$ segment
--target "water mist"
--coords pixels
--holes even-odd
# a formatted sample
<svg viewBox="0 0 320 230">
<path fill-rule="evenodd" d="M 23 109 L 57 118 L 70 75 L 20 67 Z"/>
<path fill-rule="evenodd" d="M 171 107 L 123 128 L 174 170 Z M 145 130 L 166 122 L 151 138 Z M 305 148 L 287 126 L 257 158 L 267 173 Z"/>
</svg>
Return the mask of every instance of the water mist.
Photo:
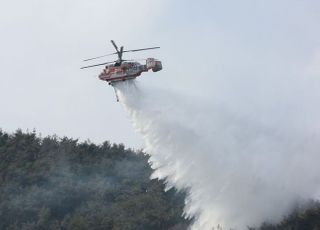
<svg viewBox="0 0 320 230">
<path fill-rule="evenodd" d="M 216 229 L 220 227 L 224 229 L 247 229 L 247 226 L 257 227 L 264 222 L 275 223 L 279 221 L 298 205 L 310 199 L 317 199 L 320 182 L 319 151 L 320 143 L 318 139 L 319 135 L 299 126 L 292 127 L 292 122 L 281 118 L 269 121 L 254 119 L 247 114 L 227 109 L 223 105 L 189 100 L 166 90 L 148 89 L 132 81 L 120 83 L 115 86 L 120 100 L 129 114 L 135 128 L 144 137 L 146 154 L 150 154 L 150 164 L 155 171 L 151 177 L 166 180 L 167 188 L 174 186 L 178 189 L 188 189 L 189 193 L 185 202 L 185 216 L 196 218 L 191 229 Z"/>
</svg>

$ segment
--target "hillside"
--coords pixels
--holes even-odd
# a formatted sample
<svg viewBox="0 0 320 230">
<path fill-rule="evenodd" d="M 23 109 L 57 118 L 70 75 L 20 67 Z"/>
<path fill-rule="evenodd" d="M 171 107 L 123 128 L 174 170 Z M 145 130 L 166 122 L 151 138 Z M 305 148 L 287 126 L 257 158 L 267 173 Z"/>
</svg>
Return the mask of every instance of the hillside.
<svg viewBox="0 0 320 230">
<path fill-rule="evenodd" d="M 44 229 L 77 229 L 97 229 L 127 230 L 131 229 L 154 230 L 182 230 L 187 229 L 190 222 L 182 218 L 185 194 L 172 189 L 164 193 L 164 181 L 149 180 L 152 170 L 148 163 L 148 157 L 142 153 L 125 148 L 123 144 L 111 144 L 107 141 L 100 145 L 93 144 L 88 141 L 80 143 L 76 140 L 54 136 L 39 138 L 35 132 L 25 133 L 18 130 L 13 134 L 9 134 L 0 130 L 0 229 L 21 229 L 25 230 Z M 312 202 L 305 208 L 299 208 L 277 225 L 264 224 L 260 230 L 311 230 L 320 229 L 320 203 Z"/>
<path fill-rule="evenodd" d="M 140 152 L 135 152 L 126 148 L 121 144 L 112 144 L 105 142 L 99 146 L 89 142 L 80 143 L 76 140 L 65 138 L 61 139 L 55 136 L 42 138 L 37 137 L 36 133 L 24 133 L 20 131 L 10 134 L 0 131 L 0 229 L 116 229 L 185 229 L 188 223 L 181 216 L 184 203 L 184 194 L 171 190 L 164 192 L 164 185 L 162 181 L 148 179 L 152 171 L 147 162 L 148 158 Z"/>
</svg>

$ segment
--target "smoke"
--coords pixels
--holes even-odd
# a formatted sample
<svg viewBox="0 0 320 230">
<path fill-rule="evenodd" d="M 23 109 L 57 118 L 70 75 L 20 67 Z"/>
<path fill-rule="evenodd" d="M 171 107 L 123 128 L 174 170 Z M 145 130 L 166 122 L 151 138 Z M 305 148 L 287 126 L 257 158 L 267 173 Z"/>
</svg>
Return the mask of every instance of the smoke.
<svg viewBox="0 0 320 230">
<path fill-rule="evenodd" d="M 218 103 L 218 100 L 202 101 L 182 95 L 177 95 L 167 90 L 149 89 L 133 81 L 115 84 L 120 101 L 128 112 L 136 130 L 143 136 L 145 143 L 145 150 L 150 156 L 150 164 L 155 171 L 151 177 L 166 180 L 167 188 L 174 186 L 178 189 L 189 189 L 185 207 L 185 216 L 196 218 L 191 229 L 210 229 L 222 227 L 226 229 L 245 229 L 249 226 L 257 227 L 264 222 L 277 223 L 286 215 L 290 213 L 294 208 L 310 199 L 317 199 L 319 194 L 320 170 L 319 163 L 319 129 L 316 124 L 318 114 L 312 105 L 315 100 L 309 94 L 309 101 L 303 106 L 296 100 L 286 98 L 286 104 L 278 103 L 264 110 L 237 104 L 232 107 Z M 302 98 L 300 93 L 300 102 L 307 100 L 308 96 Z"/>
</svg>

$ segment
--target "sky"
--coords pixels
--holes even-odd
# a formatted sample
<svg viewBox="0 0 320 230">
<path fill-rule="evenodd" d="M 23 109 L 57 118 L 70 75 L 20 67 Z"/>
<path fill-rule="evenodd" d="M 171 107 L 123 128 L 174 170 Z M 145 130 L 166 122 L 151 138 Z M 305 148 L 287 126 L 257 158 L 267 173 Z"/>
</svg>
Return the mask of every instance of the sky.
<svg viewBox="0 0 320 230">
<path fill-rule="evenodd" d="M 128 55 L 125 58 L 137 58 L 156 57 L 163 62 L 163 71 L 156 73 L 145 73 L 137 81 L 145 87 L 170 90 L 198 100 L 217 103 L 241 112 L 250 118 L 253 111 L 260 111 L 258 119 L 265 120 L 265 114 L 270 115 L 270 111 L 287 113 L 291 108 L 294 116 L 304 116 L 303 120 L 307 122 L 309 117 L 318 115 L 318 110 L 312 114 L 296 113 L 302 108 L 314 107 L 318 99 L 320 68 L 320 31 L 318 27 L 320 20 L 320 3 L 316 0 L 299 1 L 295 0 L 267 1 L 257 0 L 229 1 L 203 0 L 199 1 L 139 0 L 108 0 L 80 1 L 62 0 L 30 1 L 15 0 L 2 2 L 0 10 L 0 109 L 0 127 L 5 131 L 12 132 L 19 128 L 26 130 L 35 129 L 44 136 L 56 134 L 100 143 L 106 140 L 124 144 L 129 147 L 139 148 L 143 146 L 142 138 L 134 132 L 130 119 L 120 104 L 116 102 L 113 89 L 97 78 L 102 68 L 81 69 L 83 59 L 112 52 L 111 39 L 128 49 L 158 46 L 162 49 Z M 108 61 L 113 59 L 110 57 L 102 60 Z"/>
</svg>

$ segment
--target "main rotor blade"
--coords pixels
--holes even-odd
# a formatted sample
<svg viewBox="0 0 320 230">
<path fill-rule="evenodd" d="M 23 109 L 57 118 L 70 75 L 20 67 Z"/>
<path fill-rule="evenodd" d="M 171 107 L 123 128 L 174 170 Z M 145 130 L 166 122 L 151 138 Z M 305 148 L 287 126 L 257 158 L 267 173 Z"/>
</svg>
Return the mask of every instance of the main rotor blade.
<svg viewBox="0 0 320 230">
<path fill-rule="evenodd" d="M 149 48 L 144 48 L 140 49 L 128 50 L 122 51 L 125 52 L 134 52 L 148 50 L 153 49 L 157 49 L 161 47 L 151 47 Z"/>
<path fill-rule="evenodd" d="M 88 61 L 100 58 L 107 56 L 114 55 L 114 54 L 118 54 L 119 57 L 119 51 L 117 46 L 113 40 L 111 40 L 111 42 L 116 50 L 118 52 L 116 52 L 109 54 L 99 56 L 83 60 L 84 61 Z"/>
<path fill-rule="evenodd" d="M 122 61 L 126 62 L 139 61 L 145 61 L 148 59 L 144 58 L 141 58 L 137 59 L 123 59 Z M 158 59 L 154 59 L 157 61 L 158 61 Z"/>
<path fill-rule="evenodd" d="M 82 69 L 94 67 L 108 64 L 116 62 L 114 61 L 110 62 L 107 62 L 99 64 L 92 65 L 88 66 L 81 67 L 80 69 Z"/>
<path fill-rule="evenodd" d="M 113 40 L 111 40 L 111 42 L 115 48 L 117 52 L 118 54 L 119 52 L 118 47 L 117 46 Z"/>
<path fill-rule="evenodd" d="M 87 61 L 97 59 L 108 56 L 110 56 L 118 53 L 117 52 L 113 53 L 104 55 L 91 58 L 87 59 L 82 60 L 84 61 Z"/>
<path fill-rule="evenodd" d="M 122 60 L 123 48 L 125 47 L 121 46 L 120 49 L 120 51 L 118 55 L 120 63 Z"/>
<path fill-rule="evenodd" d="M 118 54 L 119 57 L 119 53 L 130 52 L 145 51 L 143 50 L 157 49 L 161 47 L 156 47 L 144 48 L 140 49 L 128 50 L 122 50 L 122 52 L 119 52 L 118 48 L 114 42 L 115 41 L 111 40 L 112 44 L 113 44 L 117 51 L 117 52 L 112 53 L 99 56 L 87 59 L 82 60 L 84 61 L 88 61 L 101 58 L 108 56 L 109 56 L 113 55 Z M 122 58 L 122 55 L 121 56 Z"/>
</svg>

